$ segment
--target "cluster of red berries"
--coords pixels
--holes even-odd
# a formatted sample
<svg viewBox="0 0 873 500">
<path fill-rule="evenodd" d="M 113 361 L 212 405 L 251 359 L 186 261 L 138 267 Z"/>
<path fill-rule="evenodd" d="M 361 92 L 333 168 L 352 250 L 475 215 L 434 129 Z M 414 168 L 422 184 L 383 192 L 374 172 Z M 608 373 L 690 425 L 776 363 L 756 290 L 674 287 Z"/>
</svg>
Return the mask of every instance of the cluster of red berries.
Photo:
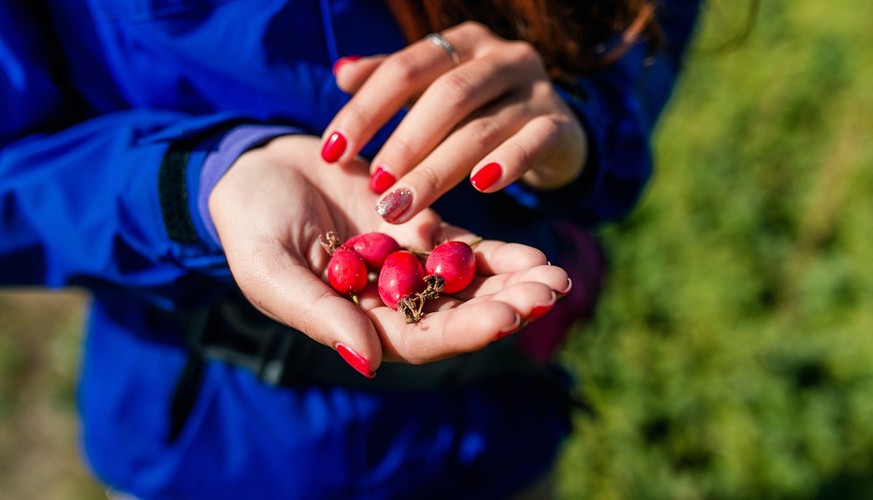
<svg viewBox="0 0 873 500">
<path fill-rule="evenodd" d="M 331 256 L 328 266 L 328 279 L 334 290 L 353 299 L 363 290 L 371 280 L 376 280 L 379 296 L 385 305 L 399 311 L 409 323 L 418 322 L 422 317 L 425 302 L 439 297 L 440 293 L 452 294 L 461 291 L 470 284 L 475 274 L 476 264 L 472 246 L 460 241 L 448 241 L 438 245 L 427 253 L 404 249 L 391 237 L 383 233 L 375 232 L 356 235 L 342 243 L 335 232 L 328 232 L 321 240 L 321 244 Z"/>
</svg>

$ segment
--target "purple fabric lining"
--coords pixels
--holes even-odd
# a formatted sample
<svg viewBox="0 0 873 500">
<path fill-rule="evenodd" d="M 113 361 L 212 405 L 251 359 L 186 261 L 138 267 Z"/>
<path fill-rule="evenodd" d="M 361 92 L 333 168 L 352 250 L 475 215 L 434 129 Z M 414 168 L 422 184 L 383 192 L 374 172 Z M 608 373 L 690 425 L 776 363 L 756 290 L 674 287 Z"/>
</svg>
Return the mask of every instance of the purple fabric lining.
<svg viewBox="0 0 873 500">
<path fill-rule="evenodd" d="M 536 321 L 531 323 L 515 335 L 515 339 L 526 353 L 535 359 L 544 362 L 553 362 L 555 353 L 562 345 L 568 335 L 589 321 L 598 301 L 605 281 L 608 268 L 604 253 L 595 236 L 573 224 L 566 222 L 556 222 L 555 227 L 560 243 L 556 263 L 566 269 L 572 281 L 572 290 L 556 303 L 552 310 Z"/>
<path fill-rule="evenodd" d="M 282 135 L 300 133 L 300 129 L 288 126 L 244 125 L 231 130 L 223 137 L 218 146 L 207 154 L 200 171 L 197 210 L 200 220 L 208 235 L 212 239 L 211 243 L 220 248 L 220 242 L 208 208 L 208 199 L 212 190 L 224 174 L 238 158 L 242 154 L 248 150 L 264 144 L 273 138 Z"/>
</svg>

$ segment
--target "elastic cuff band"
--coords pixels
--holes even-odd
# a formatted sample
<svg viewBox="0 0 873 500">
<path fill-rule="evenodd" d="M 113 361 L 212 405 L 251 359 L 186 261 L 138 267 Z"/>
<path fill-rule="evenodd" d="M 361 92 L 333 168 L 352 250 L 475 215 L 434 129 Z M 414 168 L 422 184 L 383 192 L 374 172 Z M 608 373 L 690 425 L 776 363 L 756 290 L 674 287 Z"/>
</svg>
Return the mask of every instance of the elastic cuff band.
<svg viewBox="0 0 873 500">
<path fill-rule="evenodd" d="M 198 242 L 199 240 L 189 209 L 189 199 L 187 181 L 187 167 L 193 148 L 201 140 L 192 138 L 175 142 L 170 146 L 164 157 L 160 166 L 158 180 L 159 200 L 165 227 L 170 239 L 178 243 L 191 244 Z"/>
</svg>

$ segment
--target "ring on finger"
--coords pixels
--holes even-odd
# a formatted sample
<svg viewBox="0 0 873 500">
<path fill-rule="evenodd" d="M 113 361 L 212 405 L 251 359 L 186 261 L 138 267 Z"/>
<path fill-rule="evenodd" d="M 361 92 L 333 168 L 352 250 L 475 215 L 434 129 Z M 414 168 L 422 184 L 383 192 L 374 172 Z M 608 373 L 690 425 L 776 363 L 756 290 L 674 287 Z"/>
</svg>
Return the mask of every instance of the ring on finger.
<svg viewBox="0 0 873 500">
<path fill-rule="evenodd" d="M 429 33 L 425 38 L 445 51 L 452 61 L 454 67 L 457 67 L 460 63 L 459 54 L 453 45 L 442 35 L 438 33 Z"/>
</svg>

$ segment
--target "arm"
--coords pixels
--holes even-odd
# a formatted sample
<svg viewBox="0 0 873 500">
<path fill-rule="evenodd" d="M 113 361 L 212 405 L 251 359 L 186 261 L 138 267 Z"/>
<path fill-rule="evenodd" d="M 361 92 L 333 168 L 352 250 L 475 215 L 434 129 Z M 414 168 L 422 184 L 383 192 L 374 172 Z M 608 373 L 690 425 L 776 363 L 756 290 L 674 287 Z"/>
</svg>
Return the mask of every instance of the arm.
<svg viewBox="0 0 873 500">
<path fill-rule="evenodd" d="M 326 168 L 318 163 L 318 140 L 283 128 L 239 124 L 239 117 L 224 115 L 192 116 L 173 111 L 135 109 L 91 117 L 67 118 L 64 112 L 74 109 L 64 89 L 47 78 L 43 87 L 5 80 L 3 90 L 18 90 L 17 117 L 27 118 L 43 99 L 54 98 L 43 117 L 5 132 L 0 150 L 0 283 L 59 286 L 75 285 L 144 297 L 160 306 L 176 310 L 208 303 L 211 294 L 235 283 L 263 314 L 289 325 L 333 349 L 341 345 L 363 361 L 354 366 L 368 375 L 385 359 L 421 363 L 480 348 L 518 327 L 537 307 L 568 287 L 567 274 L 559 267 L 546 265 L 545 256 L 534 248 L 492 241 L 477 244 L 480 274 L 465 296 L 442 298 L 420 323 L 409 324 L 395 311 L 382 305 L 377 295 L 362 293 L 360 306 L 332 291 L 325 282 L 328 258 L 318 240 L 325 231 L 334 230 L 345 236 L 387 228 L 371 209 L 376 197 L 366 189 L 365 165 L 359 162 L 348 169 Z M 424 210 L 413 223 L 391 229 L 403 245 L 426 249 L 447 236 L 474 240 L 472 233 L 443 225 L 434 213 Z M 4 66 L 18 65 L 34 75 L 54 73 L 51 62 L 23 49 L 31 44 L 8 44 L 1 55 Z M 0 35 L 5 43 L 38 26 L 36 22 L 15 24 L 24 31 L 4 31 Z"/>
</svg>

